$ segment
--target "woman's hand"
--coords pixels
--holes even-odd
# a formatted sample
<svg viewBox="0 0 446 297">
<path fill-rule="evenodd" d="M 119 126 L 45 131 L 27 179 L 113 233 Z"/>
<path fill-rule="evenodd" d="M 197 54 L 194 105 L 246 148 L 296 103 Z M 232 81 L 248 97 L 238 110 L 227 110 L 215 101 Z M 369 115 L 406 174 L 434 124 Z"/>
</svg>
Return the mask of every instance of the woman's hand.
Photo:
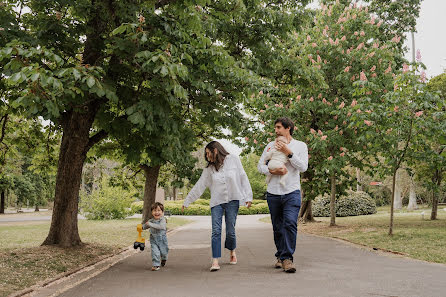
<svg viewBox="0 0 446 297">
<path fill-rule="evenodd" d="M 252 204 L 252 201 L 247 201 L 245 204 L 247 208 L 250 208 Z"/>
<path fill-rule="evenodd" d="M 185 208 L 188 208 L 183 205 L 182 208 L 182 213 L 184 213 Z"/>
</svg>

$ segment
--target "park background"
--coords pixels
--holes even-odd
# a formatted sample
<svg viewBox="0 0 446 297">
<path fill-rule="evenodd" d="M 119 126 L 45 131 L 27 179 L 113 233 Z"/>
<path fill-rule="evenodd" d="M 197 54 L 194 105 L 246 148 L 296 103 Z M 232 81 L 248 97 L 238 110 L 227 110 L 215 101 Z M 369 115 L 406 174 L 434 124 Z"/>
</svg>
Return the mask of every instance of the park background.
<svg viewBox="0 0 446 297">
<path fill-rule="evenodd" d="M 296 122 L 295 138 L 308 143 L 310 156 L 309 169 L 303 176 L 304 201 L 300 217 L 304 230 L 405 254 L 415 258 L 444 263 L 445 215 L 445 107 L 446 79 L 444 72 L 445 45 L 436 32 L 444 20 L 439 14 L 445 4 L 437 1 L 371 1 L 322 1 L 322 5 L 306 1 L 236 1 L 230 10 L 226 4 L 203 1 L 199 3 L 135 2 L 125 8 L 120 3 L 111 8 L 101 2 L 80 1 L 78 7 L 60 0 L 46 6 L 38 1 L 4 1 L 1 7 L 2 21 L 0 35 L 1 98 L 1 213 L 12 216 L 21 211 L 35 211 L 29 216 L 52 215 L 51 223 L 1 225 L 4 272 L 17 270 L 5 283 L 5 288 L 23 288 L 38 280 L 73 268 L 97 257 L 113 253 L 133 241 L 132 226 L 141 219 L 128 219 L 136 213 L 147 219 L 150 215 L 148 209 L 154 200 L 165 201 L 170 214 L 178 214 L 181 202 L 198 178 L 205 163 L 203 159 L 204 144 L 218 138 L 232 152 L 240 155 L 254 192 L 255 205 L 251 210 L 241 209 L 242 214 L 267 214 L 264 177 L 257 172 L 257 161 L 266 143 L 272 140 L 273 122 L 278 116 L 288 116 Z M 208 215 L 209 192 L 187 211 L 192 215 Z M 60 253 L 51 269 L 40 265 L 35 255 L 53 255 L 59 249 Z M 23 272 L 19 267 L 37 269 L 37 276 L 26 278 L 14 287 Z M 79 247 L 70 259 L 63 249 Z M 172 217 L 171 228 L 186 221 Z M 115 233 L 109 234 L 110 224 L 115 224 Z M 409 32 L 415 32 L 415 49 Z M 106 231 L 108 240 L 99 240 Z M 80 253 L 86 257 L 77 263 Z M 25 249 L 24 257 L 17 249 Z"/>
</svg>

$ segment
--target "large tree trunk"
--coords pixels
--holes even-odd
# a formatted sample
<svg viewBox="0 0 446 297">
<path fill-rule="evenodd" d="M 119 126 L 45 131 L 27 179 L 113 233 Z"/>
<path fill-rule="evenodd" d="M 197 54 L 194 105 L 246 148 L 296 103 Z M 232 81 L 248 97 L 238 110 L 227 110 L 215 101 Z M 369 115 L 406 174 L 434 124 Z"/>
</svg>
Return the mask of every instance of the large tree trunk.
<svg viewBox="0 0 446 297">
<path fill-rule="evenodd" d="M 389 234 L 389 235 L 393 235 L 393 222 L 394 206 L 395 194 L 395 190 L 396 178 L 397 170 L 395 170 L 393 174 L 392 185 L 392 191 L 391 204 L 390 217 Z"/>
<path fill-rule="evenodd" d="M 330 226 L 336 226 L 335 220 L 336 218 L 336 177 L 333 172 L 330 177 L 331 183 L 331 187 L 330 206 Z"/>
<path fill-rule="evenodd" d="M 413 210 L 418 209 L 417 203 L 417 199 L 415 189 L 415 183 L 413 178 L 411 175 L 410 180 L 410 188 L 409 197 L 409 201 L 407 209 L 409 210 Z"/>
<path fill-rule="evenodd" d="M 402 194 L 401 183 L 401 179 L 400 175 L 399 170 L 397 170 L 395 178 L 395 191 L 393 203 L 394 207 L 394 209 L 402 209 Z"/>
<path fill-rule="evenodd" d="M 35 207 L 35 212 L 39 212 L 40 210 L 38 204 L 36 204 Z"/>
<path fill-rule="evenodd" d="M 1 191 L 0 197 L 1 195 L 0 202 L 0 213 L 3 214 L 4 214 L 5 210 L 5 192 L 6 191 L 2 190 Z"/>
<path fill-rule="evenodd" d="M 144 196 L 143 211 L 142 222 L 145 222 L 152 217 L 151 210 L 151 204 L 155 203 L 157 183 L 158 178 L 160 169 L 159 165 L 151 167 L 145 164 L 140 166 L 144 172 L 146 180 L 145 179 Z"/>
<path fill-rule="evenodd" d="M 102 138 L 98 137 L 99 133 L 91 138 L 89 133 L 99 106 L 100 105 L 91 103 L 83 113 L 71 111 L 66 114 L 62 123 L 63 129 L 63 133 L 58 163 L 55 192 L 54 206 L 51 225 L 49 233 L 42 245 L 58 245 L 65 247 L 80 245 L 81 241 L 78 231 L 78 201 L 82 170 L 86 155 L 91 146 Z"/>
</svg>

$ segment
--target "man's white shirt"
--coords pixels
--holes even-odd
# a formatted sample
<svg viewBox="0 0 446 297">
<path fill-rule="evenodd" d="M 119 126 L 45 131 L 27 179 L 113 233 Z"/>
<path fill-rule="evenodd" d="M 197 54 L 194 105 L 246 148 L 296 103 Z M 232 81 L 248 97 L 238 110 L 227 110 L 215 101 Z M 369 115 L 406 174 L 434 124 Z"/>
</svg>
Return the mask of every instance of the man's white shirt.
<svg viewBox="0 0 446 297">
<path fill-rule="evenodd" d="M 280 175 L 272 175 L 271 179 L 267 187 L 267 192 L 274 195 L 283 195 L 288 194 L 296 190 L 301 190 L 300 177 L 300 172 L 305 172 L 308 167 L 308 152 L 307 145 L 303 142 L 292 139 L 287 146 L 291 150 L 293 155 L 285 165 L 288 171 L 288 177 L 285 185 L 280 185 Z M 274 147 L 275 143 L 274 141 L 266 145 L 258 164 L 258 169 L 260 173 L 267 175 L 271 175 L 265 162 L 265 158 L 268 151 Z"/>
</svg>

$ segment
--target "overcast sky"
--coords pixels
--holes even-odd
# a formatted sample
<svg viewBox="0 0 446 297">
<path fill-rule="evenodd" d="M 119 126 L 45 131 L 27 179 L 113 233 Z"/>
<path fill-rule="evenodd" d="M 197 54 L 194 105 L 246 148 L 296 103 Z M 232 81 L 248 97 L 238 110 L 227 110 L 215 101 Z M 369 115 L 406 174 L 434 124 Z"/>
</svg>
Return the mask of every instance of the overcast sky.
<svg viewBox="0 0 446 297">
<path fill-rule="evenodd" d="M 421 6 L 420 16 L 417 21 L 417 33 L 415 33 L 415 48 L 420 49 L 422 57 L 422 62 L 426 65 L 428 78 L 443 73 L 446 68 L 446 36 L 445 32 L 446 24 L 446 1 L 442 0 L 423 0 Z M 410 35 L 405 44 L 411 49 L 411 40 Z M 406 54 L 406 58 L 410 60 L 412 59 L 411 51 Z"/>
</svg>

